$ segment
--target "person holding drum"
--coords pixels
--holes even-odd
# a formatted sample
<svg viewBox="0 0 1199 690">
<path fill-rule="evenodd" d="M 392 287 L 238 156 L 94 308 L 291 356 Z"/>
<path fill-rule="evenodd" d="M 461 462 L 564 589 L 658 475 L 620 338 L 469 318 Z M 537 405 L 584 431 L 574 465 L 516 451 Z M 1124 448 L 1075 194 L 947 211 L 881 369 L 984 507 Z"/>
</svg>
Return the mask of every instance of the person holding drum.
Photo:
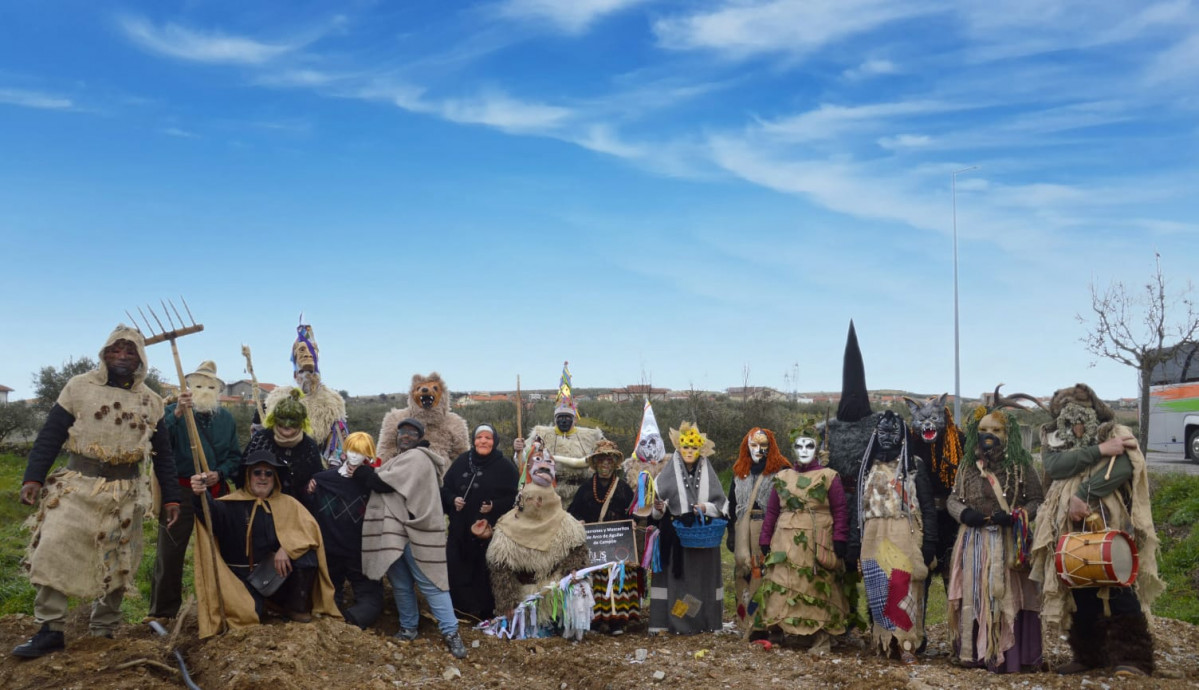
<svg viewBox="0 0 1199 690">
<path fill-rule="evenodd" d="M 1146 620 L 1152 602 L 1165 588 L 1157 572 L 1157 539 L 1152 519 L 1145 459 L 1130 429 L 1114 421 L 1114 414 L 1087 384 L 1078 385 L 1055 392 L 1049 408 L 1054 420 L 1042 428 L 1043 464 L 1050 483 L 1037 523 L 1033 546 L 1033 579 L 1042 583 L 1042 623 L 1069 628 L 1068 640 L 1074 659 L 1056 670 L 1067 675 L 1110 666 L 1118 677 L 1152 675 L 1154 643 Z"/>
<path fill-rule="evenodd" d="M 985 667 L 995 673 L 1033 672 L 1043 664 L 1039 590 L 1028 578 L 1031 553 L 1031 526 L 1043 498 L 1041 483 L 1030 453 L 1023 447 L 1017 418 L 1002 407 L 1018 407 L 1011 398 L 1000 397 L 997 388 L 991 412 L 984 406 L 977 407 L 968 425 L 964 453 L 946 509 L 961 524 L 949 564 L 948 608 L 952 652 L 960 666 Z"/>
</svg>

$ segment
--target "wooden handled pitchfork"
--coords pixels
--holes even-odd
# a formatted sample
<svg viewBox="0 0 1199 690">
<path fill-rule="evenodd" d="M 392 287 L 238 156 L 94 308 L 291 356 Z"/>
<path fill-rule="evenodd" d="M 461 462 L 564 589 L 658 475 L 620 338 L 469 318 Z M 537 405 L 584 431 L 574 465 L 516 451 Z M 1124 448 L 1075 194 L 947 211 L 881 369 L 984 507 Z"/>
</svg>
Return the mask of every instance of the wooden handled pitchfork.
<svg viewBox="0 0 1199 690">
<path fill-rule="evenodd" d="M 178 338 L 203 331 L 203 325 L 196 323 L 185 300 L 180 296 L 192 325 L 187 325 L 172 301 L 164 302 L 160 300 L 165 315 L 171 328 L 167 329 L 149 304 L 146 307 L 158 328 L 156 330 L 140 307 L 137 308 L 146 328 L 146 332 L 152 334 L 144 340 L 146 346 L 166 341 L 170 342 L 175 365 L 179 381 L 179 389 L 181 394 L 187 390 L 187 384 L 176 342 Z M 193 411 L 190 407 L 183 411 L 189 438 L 191 453 L 196 474 L 206 474 L 209 469 Z M 209 549 L 213 559 L 213 572 L 218 573 L 216 558 L 217 552 L 212 530 L 212 521 L 207 499 L 201 502 L 209 542 Z M 220 613 L 220 631 L 224 632 L 228 627 L 223 596 L 221 590 L 219 577 L 214 577 Z M 171 316 L 172 309 L 179 320 L 178 328 Z M 126 310 L 125 312 L 136 326 L 138 321 Z"/>
</svg>

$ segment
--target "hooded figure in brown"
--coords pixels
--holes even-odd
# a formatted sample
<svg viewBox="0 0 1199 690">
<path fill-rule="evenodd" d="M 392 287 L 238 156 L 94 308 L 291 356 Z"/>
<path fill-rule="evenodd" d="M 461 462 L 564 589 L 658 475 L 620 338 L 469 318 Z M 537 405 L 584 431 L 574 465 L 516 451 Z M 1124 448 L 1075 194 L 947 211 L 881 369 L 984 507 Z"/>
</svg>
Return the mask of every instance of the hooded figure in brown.
<svg viewBox="0 0 1199 690">
<path fill-rule="evenodd" d="M 33 611 L 42 628 L 30 641 L 14 649 L 14 655 L 32 658 L 65 648 L 62 631 L 69 596 L 95 601 L 90 626 L 92 635 L 111 637 L 121 619 L 120 606 L 126 587 L 132 585 L 142 556 L 142 523 L 149 509 L 152 494 L 141 471 L 144 461 L 152 461 L 162 492 L 162 506 L 169 526 L 177 520 L 179 496 L 169 435 L 163 422 L 164 407 L 161 398 L 144 384 L 148 369 L 143 336 L 135 329 L 120 325 L 110 334 L 100 351 L 98 368 L 70 379 L 52 407 L 30 453 L 20 499 L 30 505 L 40 502 L 38 511 L 30 522 L 33 534 L 26 558 L 30 581 L 38 589 Z M 67 465 L 46 477 L 61 449 L 68 454 Z"/>
</svg>

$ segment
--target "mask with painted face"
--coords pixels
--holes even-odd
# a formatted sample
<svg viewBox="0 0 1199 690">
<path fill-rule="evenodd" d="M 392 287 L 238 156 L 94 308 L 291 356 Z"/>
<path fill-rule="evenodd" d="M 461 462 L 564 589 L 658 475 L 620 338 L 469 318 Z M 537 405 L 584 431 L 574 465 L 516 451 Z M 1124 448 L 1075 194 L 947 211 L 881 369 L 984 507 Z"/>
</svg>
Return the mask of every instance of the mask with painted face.
<svg viewBox="0 0 1199 690">
<path fill-rule="evenodd" d="M 992 460 L 1001 458 L 1004 454 L 1007 442 L 1007 428 L 1006 419 L 1002 412 L 992 412 L 983 417 L 979 422 L 978 429 L 978 446 L 980 454 Z"/>
<path fill-rule="evenodd" d="M 759 429 L 755 429 L 750 435 L 747 442 L 747 446 L 752 460 L 755 464 L 764 461 L 769 451 L 769 438 Z"/>
<path fill-rule="evenodd" d="M 548 451 L 540 450 L 531 460 L 529 471 L 529 480 L 540 486 L 546 487 L 553 486 L 556 482 L 556 463 L 553 457 Z"/>
<path fill-rule="evenodd" d="M 793 446 L 793 452 L 798 463 L 805 466 L 811 464 L 816 458 L 818 445 L 815 439 L 802 436 L 795 439 Z"/>
<path fill-rule="evenodd" d="M 886 411 L 877 423 L 875 433 L 877 447 L 886 453 L 901 449 L 903 437 L 903 420 L 893 412 Z"/>
<path fill-rule="evenodd" d="M 564 414 L 560 413 L 555 416 L 555 425 L 558 430 L 563 433 L 568 433 L 573 427 L 575 419 L 573 414 Z"/>
</svg>

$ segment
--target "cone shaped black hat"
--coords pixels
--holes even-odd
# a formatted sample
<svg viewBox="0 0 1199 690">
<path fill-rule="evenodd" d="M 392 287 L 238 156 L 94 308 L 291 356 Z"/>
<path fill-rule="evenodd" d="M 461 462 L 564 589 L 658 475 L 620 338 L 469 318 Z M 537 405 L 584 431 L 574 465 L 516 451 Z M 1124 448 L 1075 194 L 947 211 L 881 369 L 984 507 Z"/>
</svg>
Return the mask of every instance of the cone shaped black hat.
<svg viewBox="0 0 1199 690">
<path fill-rule="evenodd" d="M 841 396 L 835 419 L 846 422 L 856 422 L 869 416 L 872 412 L 865 380 L 865 373 L 863 361 L 852 319 L 849 327 L 843 362 L 843 375 Z"/>
</svg>

